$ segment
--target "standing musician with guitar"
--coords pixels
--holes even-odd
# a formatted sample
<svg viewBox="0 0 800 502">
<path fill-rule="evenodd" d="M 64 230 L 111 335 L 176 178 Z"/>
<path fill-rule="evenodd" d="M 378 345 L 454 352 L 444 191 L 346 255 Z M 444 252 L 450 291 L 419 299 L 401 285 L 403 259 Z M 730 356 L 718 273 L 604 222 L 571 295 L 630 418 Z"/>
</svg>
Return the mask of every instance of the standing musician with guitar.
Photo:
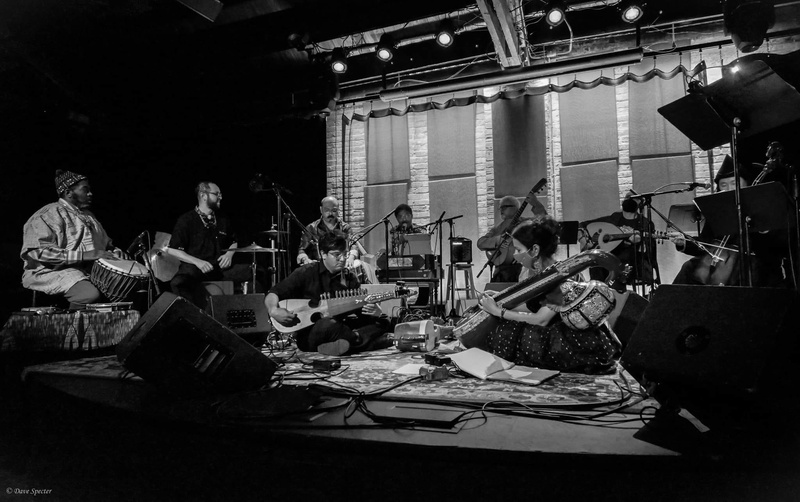
<svg viewBox="0 0 800 502">
<path fill-rule="evenodd" d="M 319 241 L 320 260 L 303 265 L 270 290 L 265 301 L 268 313 L 279 331 L 288 332 L 296 325 L 295 337 L 298 348 L 304 351 L 313 351 L 336 356 L 369 350 L 376 350 L 389 347 L 392 343 L 387 334 L 392 331 L 389 320 L 383 313 L 379 304 L 370 302 L 353 302 L 357 312 L 353 313 L 352 309 L 340 308 L 341 315 L 334 315 L 332 311 L 320 312 L 306 319 L 298 309 L 294 309 L 284 301 L 303 300 L 304 311 L 315 312 L 314 307 L 325 302 L 320 299 L 325 296 L 337 299 L 345 299 L 360 287 L 358 280 L 345 266 L 348 244 L 347 238 L 338 231 L 322 235 Z"/>
<path fill-rule="evenodd" d="M 671 238 L 678 251 L 694 256 L 684 263 L 673 281 L 673 284 L 718 285 L 739 285 L 738 258 L 738 235 L 723 241 L 715 238 L 715 234 L 710 225 L 705 224 L 697 240 L 706 248 L 705 250 L 696 242 L 679 235 Z M 777 231 L 763 232 L 750 232 L 751 263 L 753 287 L 779 287 L 786 286 L 781 262 L 786 242 L 785 232 Z M 714 179 L 718 192 L 730 191 L 735 189 L 734 167 L 732 157 L 726 156 Z M 739 179 L 741 188 L 745 188 L 757 183 L 772 172 L 770 162 L 759 173 L 744 164 L 739 166 Z"/>
<path fill-rule="evenodd" d="M 622 211 L 615 212 L 607 216 L 580 223 L 582 238 L 580 238 L 581 250 L 589 249 L 596 246 L 603 247 L 602 237 L 592 233 L 587 229 L 592 228 L 592 223 L 607 223 L 613 225 L 619 229 L 619 234 L 626 235 L 614 248 L 608 250 L 625 265 L 631 265 L 629 280 L 640 281 L 650 284 L 654 282 L 654 273 L 657 269 L 654 223 L 650 222 L 641 214 L 637 200 L 631 198 L 631 194 L 627 194 L 621 204 Z M 607 272 L 594 266 L 590 271 L 590 278 L 598 280 L 604 280 Z"/>
<path fill-rule="evenodd" d="M 533 215 L 546 215 L 546 209 L 537 199 L 536 194 L 547 181 L 543 178 L 531 191 L 526 198 L 522 206 L 516 197 L 509 195 L 502 198 L 500 202 L 500 213 L 501 221 L 497 224 L 484 235 L 477 240 L 478 249 L 485 251 L 488 259 L 493 259 L 494 268 L 491 280 L 495 282 L 517 282 L 523 266 L 514 260 L 514 250 L 510 239 L 506 239 L 504 243 L 504 234 L 510 234 L 519 223 L 530 220 L 530 218 L 520 218 L 526 205 L 530 204 Z M 502 247 L 495 257 L 498 246 Z"/>
</svg>

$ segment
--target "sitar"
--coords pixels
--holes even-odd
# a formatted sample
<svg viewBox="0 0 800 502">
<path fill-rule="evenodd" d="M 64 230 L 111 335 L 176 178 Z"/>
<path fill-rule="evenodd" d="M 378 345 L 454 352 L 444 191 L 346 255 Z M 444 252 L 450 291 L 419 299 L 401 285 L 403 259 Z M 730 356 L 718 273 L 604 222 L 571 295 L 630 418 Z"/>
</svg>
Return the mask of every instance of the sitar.
<svg viewBox="0 0 800 502">
<path fill-rule="evenodd" d="M 507 288 L 493 297 L 499 306 L 509 309 L 513 308 L 547 292 L 576 274 L 589 267 L 599 266 L 609 271 L 607 282 L 612 283 L 619 275 L 623 274 L 623 268 L 619 258 L 605 251 L 595 249 L 583 252 L 549 266 L 538 274 Z M 466 348 L 476 347 L 486 349 L 487 335 L 499 325 L 500 320 L 475 305 L 466 311 L 460 321 L 456 324 L 453 333 Z"/>
<path fill-rule="evenodd" d="M 290 326 L 286 326 L 271 318 L 272 326 L 281 333 L 293 333 L 310 326 L 322 317 L 334 317 L 358 310 L 368 304 L 374 304 L 394 299 L 403 298 L 410 295 L 410 291 L 406 288 L 397 288 L 397 290 L 380 293 L 367 294 L 366 289 L 341 290 L 336 292 L 323 294 L 318 302 L 306 299 L 288 299 L 279 301 L 279 306 L 295 314 L 296 322 Z"/>
<path fill-rule="evenodd" d="M 513 252 L 510 245 L 511 242 L 510 233 L 517 225 L 522 214 L 528 204 L 530 199 L 534 197 L 546 184 L 546 178 L 542 178 L 530 191 L 515 214 L 509 222 L 504 232 L 504 237 L 495 249 L 490 251 L 486 251 L 486 258 L 494 265 L 499 265 L 505 263 L 509 256 L 509 252 Z"/>
</svg>

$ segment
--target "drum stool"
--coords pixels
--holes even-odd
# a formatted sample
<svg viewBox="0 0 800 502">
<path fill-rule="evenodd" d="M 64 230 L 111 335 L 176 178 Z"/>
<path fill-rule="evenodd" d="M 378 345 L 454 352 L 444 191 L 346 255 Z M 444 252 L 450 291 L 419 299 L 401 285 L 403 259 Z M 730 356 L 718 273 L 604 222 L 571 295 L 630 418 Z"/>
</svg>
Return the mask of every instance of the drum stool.
<svg viewBox="0 0 800 502">
<path fill-rule="evenodd" d="M 69 304 L 63 296 L 55 295 L 50 295 L 46 293 L 34 290 L 30 290 L 32 291 L 31 307 L 40 307 L 51 306 L 65 309 L 69 307 Z"/>
</svg>

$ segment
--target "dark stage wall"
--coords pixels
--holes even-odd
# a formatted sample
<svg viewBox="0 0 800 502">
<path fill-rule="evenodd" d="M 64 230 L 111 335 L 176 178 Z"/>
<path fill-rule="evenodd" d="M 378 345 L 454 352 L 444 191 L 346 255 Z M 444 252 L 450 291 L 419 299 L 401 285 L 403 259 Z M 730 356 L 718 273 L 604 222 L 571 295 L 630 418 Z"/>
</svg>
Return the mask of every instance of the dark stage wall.
<svg viewBox="0 0 800 502">
<path fill-rule="evenodd" d="M 325 194 L 325 123 L 321 120 L 288 120 L 272 124 L 235 128 L 186 137 L 176 131 L 172 135 L 142 136 L 123 134 L 96 126 L 80 130 L 63 121 L 37 119 L 5 134 L 0 138 L 5 194 L 9 215 L 1 248 L 0 273 L 0 312 L 3 322 L 10 311 L 29 304 L 31 296 L 20 286 L 22 263 L 19 257 L 24 223 L 34 211 L 57 198 L 54 187 L 54 170 L 65 167 L 90 177 L 94 198 L 93 210 L 117 245 L 124 250 L 142 230 L 171 232 L 176 217 L 195 206 L 193 187 L 200 180 L 216 181 L 223 193 L 223 209 L 233 218 L 240 233 L 240 246 L 256 240 L 261 245 L 269 244 L 256 234 L 268 229 L 278 211 L 274 192 L 252 193 L 247 184 L 255 173 L 262 173 L 292 192 L 284 197 L 301 221 L 307 223 L 319 217 L 319 201 Z M 292 237 L 298 241 L 299 228 L 292 225 Z M 294 253 L 297 243 L 293 242 L 289 248 Z"/>
</svg>

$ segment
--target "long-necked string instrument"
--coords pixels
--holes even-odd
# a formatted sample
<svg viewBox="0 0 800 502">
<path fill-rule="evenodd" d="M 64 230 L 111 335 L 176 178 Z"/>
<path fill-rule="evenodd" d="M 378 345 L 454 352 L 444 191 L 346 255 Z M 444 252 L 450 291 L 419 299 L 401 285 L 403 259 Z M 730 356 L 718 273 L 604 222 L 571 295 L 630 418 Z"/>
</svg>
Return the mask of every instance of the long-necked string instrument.
<svg viewBox="0 0 800 502">
<path fill-rule="evenodd" d="M 713 252 L 705 255 L 695 268 L 694 273 L 694 277 L 699 283 L 710 285 L 728 285 L 737 270 L 739 254 L 739 249 L 732 248 L 729 244 L 731 235 L 727 235 L 714 244 L 706 244 L 706 246 L 715 248 Z M 759 173 L 750 186 L 754 186 L 762 182 L 765 176 L 772 171 L 773 165 L 768 162 Z"/>
<path fill-rule="evenodd" d="M 498 305 L 507 309 L 515 307 L 549 291 L 572 276 L 589 267 L 596 266 L 604 268 L 609 271 L 608 282 L 612 282 L 616 277 L 622 273 L 622 266 L 620 261 L 616 256 L 601 250 L 589 250 L 553 264 L 536 275 L 518 283 L 498 293 L 494 298 Z M 456 325 L 453 332 L 466 348 L 476 347 L 486 348 L 486 337 L 499 323 L 499 319 L 486 312 L 478 306 L 473 306 L 465 312 L 461 320 Z"/>
</svg>

